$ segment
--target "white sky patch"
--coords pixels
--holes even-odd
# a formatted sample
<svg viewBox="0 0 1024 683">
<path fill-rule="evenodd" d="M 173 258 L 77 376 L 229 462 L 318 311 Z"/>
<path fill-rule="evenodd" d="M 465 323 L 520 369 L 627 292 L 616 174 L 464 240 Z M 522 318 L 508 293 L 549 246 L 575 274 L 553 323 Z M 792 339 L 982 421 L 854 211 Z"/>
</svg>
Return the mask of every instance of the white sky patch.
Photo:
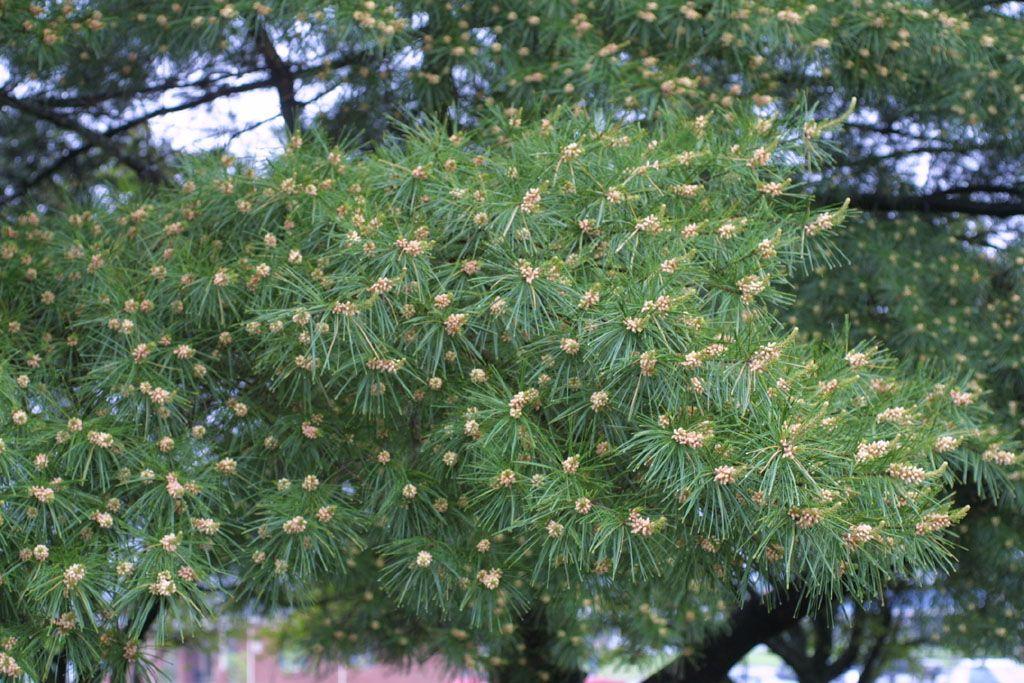
<svg viewBox="0 0 1024 683">
<path fill-rule="evenodd" d="M 914 169 L 915 173 L 914 182 L 919 187 L 923 187 L 928 180 L 932 156 L 930 153 L 923 153 L 920 157 Z"/>
<path fill-rule="evenodd" d="M 256 160 L 265 160 L 278 154 L 283 148 L 282 135 L 283 121 L 280 116 L 280 104 L 276 93 L 271 87 L 218 99 L 206 105 L 157 117 L 149 122 L 155 137 L 169 141 L 177 151 L 198 152 L 226 147 L 228 152 L 238 157 Z M 175 102 L 169 98 L 163 105 L 171 105 Z"/>
</svg>

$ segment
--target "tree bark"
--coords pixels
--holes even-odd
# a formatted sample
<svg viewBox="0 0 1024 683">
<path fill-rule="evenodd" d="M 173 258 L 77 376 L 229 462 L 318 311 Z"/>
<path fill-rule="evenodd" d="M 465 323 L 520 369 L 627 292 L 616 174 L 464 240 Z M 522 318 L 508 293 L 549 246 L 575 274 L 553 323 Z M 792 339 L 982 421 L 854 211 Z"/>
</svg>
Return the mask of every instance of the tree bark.
<svg viewBox="0 0 1024 683">
<path fill-rule="evenodd" d="M 125 146 L 106 133 L 96 131 L 80 123 L 77 119 L 54 112 L 28 101 L 16 98 L 4 90 L 0 90 L 0 105 L 15 109 L 35 118 L 52 124 L 60 128 L 74 133 L 88 146 L 101 148 L 118 161 L 134 171 L 142 181 L 152 184 L 159 184 L 166 181 L 161 167 L 148 159 L 133 156 Z"/>
<path fill-rule="evenodd" d="M 564 668 L 555 662 L 550 647 L 555 637 L 550 631 L 543 609 L 531 609 L 518 621 L 518 632 L 522 641 L 522 649 L 505 664 L 491 670 L 489 680 L 493 683 L 533 683 L 537 681 L 545 681 L 549 683 L 583 683 L 587 673 L 577 668 Z"/>
<path fill-rule="evenodd" d="M 301 107 L 296 98 L 295 78 L 290 66 L 280 57 L 268 32 L 262 23 L 258 23 L 254 30 L 256 47 L 261 56 L 270 75 L 271 82 L 278 94 L 280 110 L 289 134 L 296 133 L 301 113 Z"/>
<path fill-rule="evenodd" d="M 703 643 L 702 651 L 698 657 L 691 660 L 681 657 L 645 679 L 644 683 L 717 683 L 727 679 L 729 670 L 743 658 L 751 649 L 795 625 L 806 613 L 806 606 L 800 599 L 798 592 L 789 592 L 782 595 L 779 604 L 771 609 L 761 597 L 750 597 L 730 618 L 727 630 L 712 637 Z"/>
<path fill-rule="evenodd" d="M 870 617 L 862 608 L 856 607 L 850 627 L 848 641 L 844 650 L 833 659 L 833 651 L 837 644 L 837 631 L 829 613 L 823 610 L 813 617 L 813 647 L 810 652 L 803 624 L 798 624 L 793 628 L 768 640 L 766 645 L 792 669 L 800 683 L 827 683 L 834 680 L 852 667 L 860 653 L 865 621 Z"/>
<path fill-rule="evenodd" d="M 51 674 L 53 683 L 66 683 L 70 680 L 68 668 L 68 663 L 67 654 L 63 653 L 58 656 L 53 666 Z"/>
<path fill-rule="evenodd" d="M 859 683 L 871 683 L 880 675 L 884 658 L 884 652 L 893 633 L 893 619 L 891 611 L 887 610 L 883 616 L 884 628 L 873 645 L 867 653 L 859 679 Z"/>
<path fill-rule="evenodd" d="M 794 643 L 788 642 L 788 639 L 780 635 L 770 639 L 766 643 L 771 651 L 780 657 L 790 668 L 796 676 L 799 683 L 826 683 L 832 679 L 824 672 L 824 667 L 816 667 L 813 656 L 809 656 L 806 651 Z M 793 630 L 798 630 L 802 627 L 798 624 Z"/>
<path fill-rule="evenodd" d="M 896 196 L 877 193 L 855 194 L 850 197 L 852 207 L 867 211 L 884 212 L 914 212 L 940 214 L 955 213 L 963 215 L 985 215 L 995 217 L 1011 217 L 1024 214 L 1024 201 L 981 201 L 962 197 L 960 192 L 940 192 L 927 195 L 914 195 Z M 843 199 L 833 196 L 823 196 L 818 198 L 819 204 L 831 204 L 840 203 Z"/>
</svg>

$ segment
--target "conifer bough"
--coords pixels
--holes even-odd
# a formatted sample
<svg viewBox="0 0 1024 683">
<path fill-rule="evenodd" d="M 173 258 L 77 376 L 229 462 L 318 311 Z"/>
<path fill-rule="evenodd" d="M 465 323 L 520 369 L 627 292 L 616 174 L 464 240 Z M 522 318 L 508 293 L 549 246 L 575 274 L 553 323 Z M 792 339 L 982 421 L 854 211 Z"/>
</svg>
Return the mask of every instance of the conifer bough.
<svg viewBox="0 0 1024 683">
<path fill-rule="evenodd" d="M 400 142 L 366 154 L 296 137 L 285 154 L 259 169 L 226 157 L 196 161 L 182 186 L 146 201 L 46 217 L 27 212 L 4 232 L 2 425 L 2 674 L 41 677 L 58 661 L 71 661 L 79 676 L 122 675 L 144 659 L 143 637 L 188 631 L 222 608 L 296 605 L 324 655 L 371 650 L 391 658 L 437 654 L 505 681 L 528 675 L 537 621 L 564 626 L 564 641 L 539 667 L 572 672 L 592 655 L 587 625 L 615 623 L 615 606 L 645 601 L 653 625 L 665 615 L 743 598 L 749 586 L 792 588 L 807 600 L 876 595 L 889 577 L 945 569 L 954 525 L 966 511 L 950 507 L 949 488 L 966 475 L 995 488 L 1015 456 L 995 443 L 974 390 L 901 369 L 878 348 L 809 342 L 773 318 L 793 273 L 831 258 L 830 238 L 845 210 L 814 211 L 805 196 L 787 192 L 792 160 L 813 143 L 796 123 L 724 111 L 692 119 L 667 108 L 655 123 L 622 126 L 580 108 L 556 110 L 537 124 L 522 124 L 514 112 L 465 134 L 428 126 L 406 131 Z M 657 637 L 618 625 L 641 648 Z M 689 620 L 693 634 L 717 627 L 709 617 Z"/>
<path fill-rule="evenodd" d="M 1024 23 L 1015 3 L 847 2 L 845 0 L 367 1 L 0 0 L 0 677 L 120 679 L 147 654 L 145 640 L 170 643 L 225 610 L 295 607 L 284 637 L 327 659 L 369 652 L 382 660 L 441 657 L 499 680 L 580 680 L 609 651 L 621 660 L 678 651 L 657 680 L 713 680 L 746 650 L 823 602 L 810 638 L 768 639 L 802 677 L 808 639 L 814 671 L 849 668 L 850 652 L 868 680 L 884 651 L 932 641 L 975 655 L 1020 652 L 1020 459 L 997 431 L 1019 429 L 1021 242 L 992 217 L 1024 214 L 1019 185 Z M 354 145 L 330 150 L 311 135 L 265 169 L 189 156 L 180 178 L 176 158 L 144 131 L 160 116 L 252 91 L 275 90 L 289 132 L 301 132 L 315 114 L 328 141 L 351 137 L 367 152 L 390 133 L 409 140 L 361 156 Z M 846 196 L 876 217 L 849 217 L 836 242 L 852 263 L 825 273 L 841 212 L 812 213 L 796 189 L 838 206 Z M 838 116 L 854 96 L 863 106 L 845 125 L 754 120 L 812 105 L 819 119 Z M 877 334 L 900 358 L 950 367 L 956 380 L 927 377 L 867 346 Z M 853 647 L 860 617 L 878 618 L 878 646 Z M 851 341 L 807 342 L 848 318 Z M 813 139 L 823 132 L 837 153 L 833 164 L 818 161 Z M 854 625 L 824 618 L 856 603 Z M 606 123 L 615 117 L 643 122 L 647 132 Z M 941 573 L 955 541 L 959 573 Z M 908 181 L 929 154 L 926 185 Z M 186 184 L 146 200 L 151 184 Z M 403 129 L 444 120 L 446 133 Z M 591 114 L 554 111 L 585 101 Z"/>
</svg>

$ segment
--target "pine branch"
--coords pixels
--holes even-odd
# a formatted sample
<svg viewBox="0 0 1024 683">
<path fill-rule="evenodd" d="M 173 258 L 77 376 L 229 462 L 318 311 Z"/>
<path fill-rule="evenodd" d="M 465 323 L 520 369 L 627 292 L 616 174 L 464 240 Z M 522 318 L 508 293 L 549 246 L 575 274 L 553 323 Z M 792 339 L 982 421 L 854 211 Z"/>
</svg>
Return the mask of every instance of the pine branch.
<svg viewBox="0 0 1024 683">
<path fill-rule="evenodd" d="M 226 80 L 246 77 L 260 69 L 237 71 L 231 73 L 209 74 L 195 81 L 183 81 L 177 78 L 168 78 L 156 83 L 135 88 L 129 87 L 102 91 L 86 95 L 66 96 L 34 96 L 23 98 L 23 101 L 30 102 L 36 105 L 53 109 L 76 109 L 97 106 L 111 100 L 122 98 L 130 98 L 142 95 L 162 94 L 172 90 L 198 88 L 207 88 L 218 84 Z"/>
<path fill-rule="evenodd" d="M 854 663 L 861 650 L 863 637 L 868 614 L 860 605 L 855 605 L 854 614 L 847 645 L 843 652 L 830 663 L 828 669 L 828 675 L 834 679 L 850 668 Z M 881 609 L 888 609 L 884 604 Z"/>
<path fill-rule="evenodd" d="M 802 683 L 822 683 L 833 680 L 849 669 L 854 663 L 861 650 L 862 636 L 868 615 L 859 605 L 855 605 L 853 619 L 850 627 L 847 645 L 835 659 L 831 658 L 832 650 L 836 644 L 835 639 L 839 633 L 828 611 L 823 610 L 814 615 L 812 619 L 815 636 L 813 652 L 807 651 L 803 620 L 793 628 L 766 641 L 766 645 L 786 662 L 796 674 Z"/>
<path fill-rule="evenodd" d="M 114 139 L 114 135 L 109 132 L 98 132 L 73 119 L 15 97 L 5 90 L 0 90 L 0 105 L 5 105 L 74 133 L 84 140 L 88 146 L 101 148 L 113 157 L 136 172 L 140 179 L 148 183 L 157 184 L 164 182 L 165 178 L 158 166 L 144 159 L 140 159 L 130 153 Z"/>
<path fill-rule="evenodd" d="M 795 626 L 806 613 L 807 605 L 801 598 L 798 591 L 790 590 L 774 596 L 780 601 L 772 607 L 763 596 L 751 597 L 729 617 L 726 631 L 704 641 L 701 645 L 700 657 L 695 663 L 681 657 L 645 679 L 643 683 L 685 683 L 722 680 L 733 666 L 737 663 L 754 647 Z"/>
<path fill-rule="evenodd" d="M 278 93 L 281 113 L 288 131 L 292 133 L 296 132 L 301 116 L 302 107 L 296 98 L 295 76 L 290 67 L 279 55 L 265 25 L 258 19 L 253 31 L 255 43 L 257 50 L 262 57 L 265 66 L 270 74 L 269 81 Z"/>
<path fill-rule="evenodd" d="M 951 214 L 989 216 L 1003 218 L 1024 215 L 1024 201 L 983 201 L 957 198 L 952 195 L 961 194 L 958 190 L 930 195 L 906 195 L 898 196 L 878 193 L 855 194 L 850 196 L 850 205 L 859 209 L 875 212 L 916 212 L 934 214 Z M 824 204 L 835 204 L 841 202 L 843 197 L 824 195 L 818 199 Z"/>
<path fill-rule="evenodd" d="M 872 683 L 881 672 L 881 665 L 884 660 L 884 654 L 887 644 L 895 632 L 891 610 L 884 610 L 883 615 L 883 630 L 871 646 L 866 655 L 859 679 L 859 683 Z"/>
<path fill-rule="evenodd" d="M 180 111 L 185 111 L 222 98 L 274 86 L 273 77 L 220 87 L 175 104 L 154 109 L 126 120 L 101 133 L 94 131 L 80 146 L 69 149 L 52 162 L 39 170 L 29 179 L 0 199 L 0 206 L 8 205 L 24 195 L 35 187 L 51 178 L 76 159 L 94 149 L 110 150 L 115 137 L 155 118 Z M 343 68 L 361 63 L 368 57 L 367 53 L 356 51 L 299 69 L 294 72 L 295 77 L 301 77 L 331 69 Z M 56 117 L 70 125 L 79 125 L 68 118 L 46 109 L 38 99 L 20 99 L 18 103 L 46 115 L 48 120 Z M 181 88 L 199 85 L 203 81 L 192 84 L 182 84 Z M 258 122 L 261 126 L 272 118 Z M 101 137 L 107 139 L 100 144 Z M 238 134 L 246 132 L 242 129 Z"/>
</svg>

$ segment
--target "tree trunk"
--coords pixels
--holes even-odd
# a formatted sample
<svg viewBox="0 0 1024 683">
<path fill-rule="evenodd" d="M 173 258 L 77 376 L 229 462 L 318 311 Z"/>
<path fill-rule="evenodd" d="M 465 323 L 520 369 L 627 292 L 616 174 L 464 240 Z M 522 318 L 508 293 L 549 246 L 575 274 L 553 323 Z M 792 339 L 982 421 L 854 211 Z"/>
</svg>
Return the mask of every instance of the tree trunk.
<svg viewBox="0 0 1024 683">
<path fill-rule="evenodd" d="M 547 621 L 542 609 L 532 609 L 521 617 L 517 625 L 522 642 L 522 649 L 510 657 L 506 657 L 507 663 L 491 670 L 489 680 L 493 683 L 534 683 L 538 681 L 553 683 L 582 683 L 586 677 L 586 672 L 574 667 L 564 668 L 555 663 L 550 646 L 554 640 L 554 635 L 550 632 Z"/>
<path fill-rule="evenodd" d="M 886 625 L 886 629 L 878 638 L 868 652 L 863 665 L 859 679 L 859 683 L 873 683 L 882 672 L 885 650 L 891 635 L 890 620 Z"/>
<path fill-rule="evenodd" d="M 791 668 L 800 683 L 830 683 L 852 667 L 860 653 L 863 633 L 866 621 L 870 615 L 857 605 L 849 628 L 847 645 L 839 655 L 833 658 L 833 652 L 840 634 L 833 619 L 836 618 L 835 609 L 818 611 L 808 625 L 813 632 L 813 639 L 809 639 L 803 622 L 767 641 L 767 646 Z"/>
<path fill-rule="evenodd" d="M 51 674 L 53 683 L 66 683 L 70 680 L 68 668 L 68 660 L 66 654 L 62 654 L 55 660 Z"/>
<path fill-rule="evenodd" d="M 290 66 L 279 56 L 273 41 L 262 22 L 258 22 L 254 30 L 256 47 L 270 75 L 270 79 L 278 94 L 280 110 L 289 136 L 295 133 L 299 125 L 302 108 L 296 97 L 296 87 L 295 78 Z"/>
<path fill-rule="evenodd" d="M 828 683 L 836 677 L 824 666 L 817 664 L 812 658 L 797 652 L 781 642 L 779 636 L 767 642 L 769 649 L 783 660 L 794 673 L 799 683 Z"/>
<path fill-rule="evenodd" d="M 728 629 L 704 641 L 700 655 L 691 659 L 681 657 L 645 679 L 644 683 L 718 683 L 727 679 L 728 672 L 736 664 L 754 647 L 794 626 L 805 613 L 805 606 L 801 603 L 798 593 L 790 592 L 781 596 L 781 602 L 772 609 L 768 607 L 760 597 L 752 597 L 730 616 Z"/>
</svg>

